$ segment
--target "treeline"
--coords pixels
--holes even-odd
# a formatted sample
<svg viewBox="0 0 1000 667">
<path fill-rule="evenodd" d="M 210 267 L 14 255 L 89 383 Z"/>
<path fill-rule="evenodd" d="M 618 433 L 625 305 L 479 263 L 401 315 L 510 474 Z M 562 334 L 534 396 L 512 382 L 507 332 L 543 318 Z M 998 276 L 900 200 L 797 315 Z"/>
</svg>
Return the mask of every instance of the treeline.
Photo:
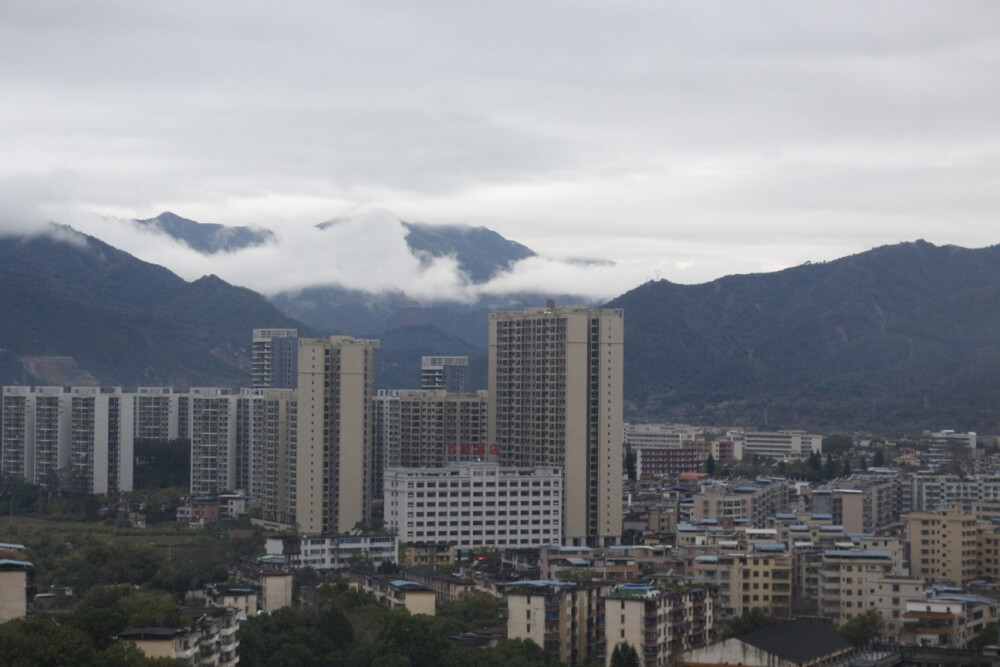
<svg viewBox="0 0 1000 667">
<path fill-rule="evenodd" d="M 554 667 L 560 664 L 533 642 L 520 640 L 501 640 L 495 647 L 473 647 L 451 639 L 458 634 L 501 622 L 497 603 L 485 594 L 467 595 L 457 602 L 440 606 L 436 616 L 412 615 L 404 611 L 390 611 L 377 604 L 371 596 L 354 591 L 342 582 L 317 589 L 311 605 L 298 608 L 288 608 L 249 619 L 240 628 L 239 664 L 244 667 L 271 667 L 279 665 L 295 665 L 299 667 L 367 667 L 371 665 L 386 667 L 496 667 L 512 665 L 527 667 Z"/>
</svg>

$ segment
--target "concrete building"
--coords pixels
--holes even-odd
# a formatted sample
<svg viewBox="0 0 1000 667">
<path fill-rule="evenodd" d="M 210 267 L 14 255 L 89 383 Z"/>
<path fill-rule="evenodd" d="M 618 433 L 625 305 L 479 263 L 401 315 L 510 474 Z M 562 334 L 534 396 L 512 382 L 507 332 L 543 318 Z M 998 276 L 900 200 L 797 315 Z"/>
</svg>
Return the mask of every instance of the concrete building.
<svg viewBox="0 0 1000 667">
<path fill-rule="evenodd" d="M 578 667 L 590 659 L 603 661 L 605 657 L 605 644 L 599 621 L 604 608 L 603 597 L 612 591 L 612 585 L 603 583 L 581 584 L 544 580 L 514 582 L 503 587 L 507 603 L 507 638 L 512 639 L 530 639 L 559 661 L 572 667 Z"/>
<path fill-rule="evenodd" d="M 732 431 L 729 435 L 734 442 L 739 443 L 743 458 L 755 455 L 774 459 L 807 458 L 813 453 L 822 454 L 822 436 L 807 434 L 803 431 L 789 430 L 771 432 L 751 431 Z"/>
<path fill-rule="evenodd" d="M 371 476 L 374 417 L 373 412 L 374 354 L 378 342 L 333 335 L 327 339 L 299 339 L 299 367 L 296 430 L 296 522 L 301 532 L 308 534 L 345 533 L 372 516 Z"/>
<path fill-rule="evenodd" d="M 34 484 L 48 486 L 54 483 L 57 471 L 66 468 L 69 460 L 70 408 L 69 391 L 62 387 L 44 386 L 40 387 L 4 386 L 3 391 L 3 427 L 0 457 L 0 466 L 4 473 L 19 476 Z"/>
<path fill-rule="evenodd" d="M 117 387 L 72 387 L 70 394 L 70 418 L 68 480 L 70 486 L 78 491 L 95 494 L 102 494 L 133 490 L 134 428 L 133 424 L 134 408 L 132 396 L 124 393 Z"/>
<path fill-rule="evenodd" d="M 434 591 L 418 582 L 374 574 L 349 568 L 342 574 L 352 587 L 362 592 L 372 594 L 378 603 L 391 610 L 406 609 L 411 615 L 420 614 L 434 616 L 436 611 L 436 596 Z"/>
<path fill-rule="evenodd" d="M 606 665 L 610 665 L 614 647 L 624 642 L 636 649 L 644 666 L 657 667 L 672 664 L 672 658 L 680 652 L 707 645 L 714 637 L 714 610 L 712 596 L 707 588 L 695 587 L 668 592 L 646 584 L 624 584 L 616 588 L 604 598 Z"/>
<path fill-rule="evenodd" d="M 564 470 L 563 539 L 566 544 L 598 546 L 618 542 L 622 533 L 623 349 L 623 314 L 621 310 L 590 310 L 581 306 L 555 307 L 552 303 L 545 307 L 489 315 L 489 442 L 499 445 L 499 460 L 503 465 L 523 467 L 560 466 Z"/>
<path fill-rule="evenodd" d="M 190 489 L 192 496 L 215 496 L 236 489 L 237 415 L 237 403 L 229 389 L 203 387 L 190 389 L 189 429 L 191 442 Z"/>
<path fill-rule="evenodd" d="M 281 328 L 259 328 L 252 331 L 251 387 L 259 389 L 293 389 L 297 386 L 298 374 L 298 333 L 297 329 Z"/>
<path fill-rule="evenodd" d="M 133 421 L 135 439 L 172 440 L 189 437 L 187 418 L 188 412 L 187 395 L 179 393 L 169 387 L 138 387 L 132 397 L 134 414 Z"/>
<path fill-rule="evenodd" d="M 26 559 L 25 546 L 18 544 L 0 543 L 0 623 L 17 618 L 25 617 L 29 611 L 33 611 L 35 592 L 35 569 L 33 563 Z"/>
<path fill-rule="evenodd" d="M 383 475 L 386 468 L 404 467 L 415 468 L 439 468 L 453 462 L 497 460 L 497 449 L 487 443 L 487 415 L 488 401 L 484 393 L 476 394 L 453 393 L 443 390 L 379 390 L 374 399 L 375 430 L 373 443 L 373 471 L 372 482 L 373 496 L 380 507 L 384 488 Z"/>
<path fill-rule="evenodd" d="M 398 564 L 398 550 L 399 540 L 395 535 L 373 534 L 354 531 L 350 533 L 337 535 L 295 535 L 267 538 L 265 545 L 265 553 L 269 556 L 279 556 L 285 559 L 285 564 L 292 569 L 308 567 L 315 569 L 341 569 L 353 566 L 360 560 L 369 559 L 376 566 L 386 563 Z"/>
<path fill-rule="evenodd" d="M 452 393 L 466 393 L 466 377 L 469 364 L 468 356 L 423 356 L 421 362 L 421 377 L 420 388 L 426 390 L 442 390 Z"/>
<path fill-rule="evenodd" d="M 674 448 L 648 447 L 642 447 L 635 450 L 636 460 L 636 475 L 639 480 L 673 477 L 685 472 L 691 472 L 699 470 L 704 464 L 710 452 L 710 446 L 705 443 Z"/>
<path fill-rule="evenodd" d="M 263 438 L 255 442 L 252 458 L 252 478 L 251 493 L 260 498 L 263 520 L 275 526 L 293 527 L 295 523 L 297 464 L 296 455 L 297 393 L 290 390 L 270 390 L 265 393 L 261 408 L 263 412 Z"/>
<path fill-rule="evenodd" d="M 696 522 L 709 519 L 730 525 L 738 521 L 745 521 L 750 527 L 765 528 L 769 518 L 781 513 L 787 513 L 791 508 L 791 485 L 783 478 L 761 478 L 753 481 L 721 482 L 712 482 L 702 485 L 701 490 L 693 496 L 692 518 Z"/>
<path fill-rule="evenodd" d="M 923 578 L 903 576 L 902 569 L 891 551 L 868 549 L 832 549 L 824 552 L 821 558 L 819 588 L 819 614 L 825 618 L 831 619 L 838 626 L 872 608 L 876 609 L 883 617 L 886 636 L 898 636 L 901 629 L 901 618 L 908 602 L 924 599 L 924 582 Z"/>
<path fill-rule="evenodd" d="M 980 635 L 987 624 L 997 618 L 997 601 L 973 595 L 963 595 L 957 594 L 937 596 L 929 599 L 907 603 L 903 619 L 903 628 L 898 639 L 902 645 L 914 646 L 959 649 L 964 648 L 970 640 Z"/>
<path fill-rule="evenodd" d="M 718 618 L 733 618 L 753 609 L 759 609 L 779 619 L 790 619 L 792 610 L 792 583 L 793 561 L 782 545 L 763 545 L 754 551 L 710 554 L 704 553 L 694 558 L 689 572 L 700 580 L 718 587 L 716 614 Z"/>
<path fill-rule="evenodd" d="M 390 468 L 385 471 L 384 509 L 386 525 L 405 542 L 430 542 L 454 544 L 459 549 L 490 547 L 498 549 L 533 548 L 560 543 L 562 508 L 562 470 L 557 467 L 522 468 L 503 468 L 494 463 L 455 463 L 443 468 Z"/>
<path fill-rule="evenodd" d="M 661 424 L 657 423 L 643 424 L 625 423 L 625 444 L 633 450 L 647 447 L 664 448 L 678 448 L 696 442 L 702 435 L 701 430 L 696 427 L 680 424 Z"/>
<path fill-rule="evenodd" d="M 958 586 L 978 577 L 978 530 L 976 517 L 965 514 L 959 507 L 952 507 L 936 512 L 911 512 L 907 522 L 907 534 L 910 552 L 910 574 L 929 580 L 944 579 Z"/>
</svg>

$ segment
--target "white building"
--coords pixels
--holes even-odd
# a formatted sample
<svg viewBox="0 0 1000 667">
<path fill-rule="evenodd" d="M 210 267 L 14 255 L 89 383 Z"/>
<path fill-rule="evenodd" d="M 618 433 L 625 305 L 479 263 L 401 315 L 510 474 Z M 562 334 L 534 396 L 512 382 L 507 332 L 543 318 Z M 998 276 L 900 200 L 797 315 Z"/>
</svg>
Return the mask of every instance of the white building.
<svg viewBox="0 0 1000 667">
<path fill-rule="evenodd" d="M 487 546 L 499 549 L 532 548 L 560 543 L 562 531 L 562 470 L 557 467 L 522 468 L 504 468 L 492 463 L 457 463 L 441 468 L 388 468 L 384 476 L 384 508 L 386 525 L 405 542 L 454 542 L 460 550 Z"/>
<path fill-rule="evenodd" d="M 336 569 L 350 567 L 362 560 L 369 559 L 377 566 L 383 563 L 398 563 L 398 549 L 399 539 L 393 535 L 364 534 L 357 530 L 350 533 L 338 535 L 307 535 L 267 538 L 265 546 L 266 556 L 281 556 L 290 568 Z"/>
<path fill-rule="evenodd" d="M 259 328 L 253 330 L 252 337 L 251 379 L 253 388 L 268 389 L 288 389 L 296 387 L 298 368 L 297 362 L 298 348 L 298 333 L 296 329 L 284 328 Z"/>
<path fill-rule="evenodd" d="M 822 454 L 822 442 L 823 436 L 807 434 L 803 431 L 791 430 L 770 432 L 744 431 L 734 431 L 729 433 L 729 437 L 742 448 L 742 457 L 751 457 L 756 454 L 763 457 L 782 459 L 795 458 L 807 458 L 813 453 Z"/>
</svg>

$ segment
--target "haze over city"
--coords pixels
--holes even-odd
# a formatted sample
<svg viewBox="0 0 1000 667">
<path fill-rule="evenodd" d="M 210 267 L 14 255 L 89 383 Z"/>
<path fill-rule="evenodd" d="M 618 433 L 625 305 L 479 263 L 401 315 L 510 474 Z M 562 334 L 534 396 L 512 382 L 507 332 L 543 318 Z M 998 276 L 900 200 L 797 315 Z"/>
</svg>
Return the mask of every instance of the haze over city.
<svg viewBox="0 0 1000 667">
<path fill-rule="evenodd" d="M 3 104 L 0 108 L 0 225 L 14 233 L 50 220 L 71 224 L 191 279 L 208 272 L 264 292 L 353 277 L 347 286 L 378 290 L 405 285 L 421 294 L 461 294 L 464 287 L 447 263 L 416 269 L 384 211 L 405 221 L 486 226 L 542 254 L 492 290 L 544 285 L 608 298 L 652 277 L 697 284 L 726 274 L 769 271 L 917 238 L 978 248 L 995 242 L 999 93 L 993 84 L 1000 48 L 1000 8 L 991 3 L 948 4 L 923 2 L 740 5 L 736 3 L 615 4 L 603 3 L 404 4 L 223 2 L 142 4 L 100 1 L 81 8 L 73 3 L 6 2 L 0 12 Z M 200 222 L 268 227 L 279 236 L 273 247 L 221 259 L 198 256 L 163 240 L 134 235 L 113 219 L 153 217 L 166 209 Z M 343 215 L 355 217 L 334 242 L 316 245 L 313 224 Z M 613 261 L 617 267 L 566 265 L 571 257 Z M 261 280 L 260 260 L 278 269 Z"/>
</svg>

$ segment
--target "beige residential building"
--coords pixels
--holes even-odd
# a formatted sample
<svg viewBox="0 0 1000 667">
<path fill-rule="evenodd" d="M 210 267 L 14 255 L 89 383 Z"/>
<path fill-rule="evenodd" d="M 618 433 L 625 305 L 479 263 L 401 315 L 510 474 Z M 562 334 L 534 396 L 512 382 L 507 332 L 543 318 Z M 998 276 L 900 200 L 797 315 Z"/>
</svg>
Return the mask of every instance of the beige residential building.
<svg viewBox="0 0 1000 667">
<path fill-rule="evenodd" d="M 663 667 L 672 664 L 672 657 L 683 651 L 706 645 L 714 638 L 714 609 L 712 596 L 707 588 L 699 587 L 667 592 L 645 584 L 623 584 L 604 598 L 605 638 L 605 664 L 610 665 L 614 647 L 625 642 L 637 650 L 645 667 Z"/>
<path fill-rule="evenodd" d="M 602 597 L 612 591 L 612 585 L 607 583 L 579 584 L 552 581 L 513 582 L 505 587 L 508 613 L 507 637 L 511 639 L 530 639 L 552 656 L 571 667 L 582 665 L 588 658 L 599 659 L 604 657 L 605 643 L 600 630 L 599 619 L 603 606 Z"/>
<path fill-rule="evenodd" d="M 308 534 L 348 533 L 359 522 L 370 518 L 371 500 L 370 477 L 373 416 L 374 353 L 378 342 L 342 336 L 332 336 L 327 339 L 299 339 L 298 366 L 299 370 L 296 430 L 296 519 L 300 532 Z"/>
<path fill-rule="evenodd" d="M 590 310 L 581 306 L 556 307 L 552 305 L 522 311 L 494 313 L 489 318 L 489 441 L 498 445 L 500 464 L 519 467 L 560 466 L 564 471 L 564 503 L 563 538 L 564 544 L 601 546 L 618 542 L 622 531 L 623 369 L 623 314 L 621 310 Z"/>
<path fill-rule="evenodd" d="M 935 512 L 914 512 L 910 514 L 907 523 L 907 533 L 910 551 L 910 574 L 929 580 L 944 579 L 958 586 L 978 577 L 978 533 L 976 517 L 964 513 L 959 507 L 951 507 L 946 510 Z"/>
<path fill-rule="evenodd" d="M 790 554 L 777 552 L 753 552 L 749 553 L 734 553 L 702 554 L 693 559 L 691 573 L 698 578 L 718 587 L 717 618 L 729 618 L 739 616 L 752 609 L 759 609 L 777 618 L 786 619 L 791 617 L 792 607 L 792 580 L 793 562 Z"/>
<path fill-rule="evenodd" d="M 834 621 L 837 626 L 842 625 L 855 616 L 874 608 L 882 615 L 885 624 L 884 635 L 896 638 L 902 628 L 902 618 L 907 603 L 924 598 L 924 579 L 917 577 L 902 576 L 900 564 L 891 550 L 867 549 L 847 550 L 838 549 L 825 551 L 821 556 L 819 595 L 819 614 Z"/>
</svg>

